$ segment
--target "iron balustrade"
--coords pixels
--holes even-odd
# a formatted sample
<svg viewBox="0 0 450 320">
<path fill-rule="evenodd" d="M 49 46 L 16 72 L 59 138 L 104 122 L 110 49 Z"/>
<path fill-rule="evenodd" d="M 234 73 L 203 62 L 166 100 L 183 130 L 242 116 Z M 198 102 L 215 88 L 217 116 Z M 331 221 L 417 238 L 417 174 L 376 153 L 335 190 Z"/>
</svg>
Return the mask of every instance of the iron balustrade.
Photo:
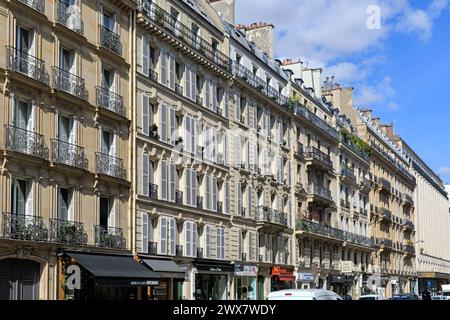
<svg viewBox="0 0 450 320">
<path fill-rule="evenodd" d="M 45 1 L 43 0 L 18 0 L 22 3 L 28 6 L 41 13 L 44 13 L 45 11 Z"/>
<path fill-rule="evenodd" d="M 372 187 L 372 183 L 369 179 L 365 178 L 362 178 L 361 183 L 362 186 L 368 189 L 371 189 Z"/>
<path fill-rule="evenodd" d="M 356 181 L 356 176 L 353 169 L 347 168 L 342 168 L 341 171 L 341 175 L 349 178 L 354 181 Z"/>
<path fill-rule="evenodd" d="M 389 239 L 382 239 L 381 241 L 381 245 L 382 243 L 385 247 L 392 248 L 393 246 L 393 241 Z"/>
<path fill-rule="evenodd" d="M 189 28 L 175 18 L 170 14 L 150 0 L 139 0 L 138 9 L 141 12 L 158 26 L 176 38 L 182 41 L 192 49 L 205 57 L 223 69 L 229 71 L 230 66 L 228 57 L 219 51 L 211 44 L 196 34 Z"/>
<path fill-rule="evenodd" d="M 96 173 L 103 174 L 115 177 L 121 179 L 126 179 L 126 173 L 124 165 L 123 159 L 118 158 L 101 152 L 96 152 Z"/>
<path fill-rule="evenodd" d="M 49 85 L 49 76 L 45 68 L 45 61 L 39 59 L 33 56 L 14 47 L 10 46 L 6 46 L 6 50 L 7 58 L 6 68 L 13 71 L 18 72 L 43 83 Z"/>
<path fill-rule="evenodd" d="M 151 69 L 150 69 L 148 73 L 148 77 L 152 80 L 156 82 L 158 82 L 158 80 L 159 76 L 157 72 Z"/>
<path fill-rule="evenodd" d="M 157 246 L 158 245 L 157 242 L 148 242 L 148 253 L 154 255 L 156 255 L 158 253 Z"/>
<path fill-rule="evenodd" d="M 149 194 L 150 198 L 154 199 L 158 199 L 158 185 L 151 183 L 149 185 Z"/>
<path fill-rule="evenodd" d="M 326 154 L 318 149 L 314 147 L 309 147 L 308 149 L 307 147 L 306 156 L 309 158 L 311 158 L 320 162 L 332 170 L 333 166 L 330 156 Z"/>
<path fill-rule="evenodd" d="M 96 89 L 97 105 L 100 107 L 111 111 L 122 116 L 126 116 L 126 112 L 124 98 L 121 96 L 104 88 L 98 86 Z"/>
<path fill-rule="evenodd" d="M 391 184 L 387 179 L 381 177 L 378 179 L 378 183 L 382 186 L 382 188 L 390 192 L 391 190 Z"/>
<path fill-rule="evenodd" d="M 76 145 L 72 144 L 68 142 L 55 139 L 51 139 L 52 149 L 52 161 L 54 162 L 71 166 L 87 170 L 88 164 L 87 158 L 85 154 L 85 149 Z"/>
<path fill-rule="evenodd" d="M 123 54 L 122 53 L 122 46 L 120 40 L 120 36 L 112 30 L 111 30 L 107 27 L 101 25 L 99 26 L 100 32 L 100 45 L 105 48 L 119 55 Z"/>
<path fill-rule="evenodd" d="M 95 246 L 97 247 L 117 249 L 126 249 L 126 241 L 123 232 L 123 228 L 119 228 L 106 226 L 102 225 L 94 225 L 95 239 Z"/>
<path fill-rule="evenodd" d="M 196 203 L 197 201 L 196 205 L 198 209 L 203 209 L 203 197 L 201 196 L 197 196 L 196 199 Z"/>
<path fill-rule="evenodd" d="M 221 201 L 217 201 L 217 213 L 223 213 L 223 203 Z"/>
<path fill-rule="evenodd" d="M 405 219 L 403 224 L 406 230 L 414 230 L 415 227 L 413 222 L 407 219 Z"/>
<path fill-rule="evenodd" d="M 75 245 L 87 245 L 87 236 L 84 230 L 84 225 L 83 223 L 65 220 L 59 219 L 50 219 L 50 238 L 52 242 L 72 244 Z"/>
<path fill-rule="evenodd" d="M 85 80 L 82 78 L 65 70 L 58 67 L 53 67 L 53 85 L 55 89 L 61 90 L 65 92 L 75 96 L 83 100 L 88 100 L 88 92 L 85 85 Z"/>
<path fill-rule="evenodd" d="M 381 208 L 381 213 L 383 217 L 384 218 L 388 220 L 392 220 L 392 212 L 390 210 L 383 208 Z"/>
<path fill-rule="evenodd" d="M 7 239 L 21 240 L 38 241 L 48 241 L 48 230 L 45 225 L 42 217 L 30 215 L 4 212 L 3 211 L 2 218 L 1 232 L 2 231 L 1 237 Z"/>
<path fill-rule="evenodd" d="M 414 201 L 412 197 L 409 195 L 405 193 L 402 196 L 402 198 L 405 203 L 405 204 L 414 205 Z"/>
<path fill-rule="evenodd" d="M 181 205 L 183 205 L 183 192 L 181 191 L 176 190 L 175 193 L 175 203 Z"/>
<path fill-rule="evenodd" d="M 276 224 L 284 226 L 288 226 L 287 215 L 286 213 L 279 211 L 266 207 L 260 207 L 255 211 L 257 211 L 256 218 L 257 222 L 260 222 Z"/>
<path fill-rule="evenodd" d="M 294 113 L 296 115 L 300 116 L 305 119 L 312 123 L 323 131 L 331 137 L 337 141 L 339 137 L 339 132 L 324 120 L 320 118 L 307 108 L 299 103 L 292 101 L 288 102 L 289 107 Z"/>
<path fill-rule="evenodd" d="M 6 147 L 10 150 L 38 157 L 43 159 L 47 159 L 48 151 L 44 141 L 44 136 L 28 130 L 14 126 L 10 125 L 5 125 L 6 136 L 5 134 L 6 142 Z"/>
<path fill-rule="evenodd" d="M 198 95 L 196 97 L 196 103 L 201 106 L 204 106 L 204 102 L 202 101 L 204 101 L 202 97 Z"/>
<path fill-rule="evenodd" d="M 175 255 L 178 257 L 182 257 L 183 255 L 183 245 L 176 245 L 175 248 Z"/>
<path fill-rule="evenodd" d="M 303 155 L 304 151 L 304 147 L 303 144 L 299 143 L 297 143 L 297 146 L 295 152 L 298 155 Z"/>
<path fill-rule="evenodd" d="M 309 195 L 320 196 L 320 197 L 330 201 L 332 201 L 332 197 L 331 192 L 329 189 L 324 188 L 317 185 L 310 185 L 308 189 L 308 191 Z"/>
<path fill-rule="evenodd" d="M 183 95 L 183 87 L 181 85 L 177 84 L 175 84 L 175 92 L 181 95 Z"/>
<path fill-rule="evenodd" d="M 410 245 L 403 245 L 403 249 L 406 253 L 410 255 L 414 255 L 415 254 L 415 250 L 414 246 Z"/>
<path fill-rule="evenodd" d="M 57 21 L 68 28 L 82 35 L 84 32 L 84 23 L 80 12 L 77 7 L 71 4 L 67 1 L 61 0 L 57 0 Z"/>
</svg>

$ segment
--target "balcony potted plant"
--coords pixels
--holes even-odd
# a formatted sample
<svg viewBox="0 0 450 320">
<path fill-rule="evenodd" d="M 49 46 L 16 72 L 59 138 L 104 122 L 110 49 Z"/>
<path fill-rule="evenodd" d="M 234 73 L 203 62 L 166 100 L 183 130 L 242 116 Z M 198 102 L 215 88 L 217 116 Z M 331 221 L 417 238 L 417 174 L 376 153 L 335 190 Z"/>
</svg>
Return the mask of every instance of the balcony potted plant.
<svg viewBox="0 0 450 320">
<path fill-rule="evenodd" d="M 100 241 L 101 241 L 102 246 L 109 248 L 113 248 L 116 247 L 116 237 L 114 234 L 108 233 L 104 233 L 101 237 Z"/>
<path fill-rule="evenodd" d="M 25 239 L 27 240 L 32 239 L 33 231 L 33 226 L 24 222 L 20 222 L 16 224 L 15 227 L 14 233 L 21 239 Z"/>
<path fill-rule="evenodd" d="M 60 234 L 60 238 L 63 242 L 72 243 L 76 238 L 77 230 L 76 226 L 68 222 L 64 222 L 60 227 L 59 230 Z"/>
</svg>

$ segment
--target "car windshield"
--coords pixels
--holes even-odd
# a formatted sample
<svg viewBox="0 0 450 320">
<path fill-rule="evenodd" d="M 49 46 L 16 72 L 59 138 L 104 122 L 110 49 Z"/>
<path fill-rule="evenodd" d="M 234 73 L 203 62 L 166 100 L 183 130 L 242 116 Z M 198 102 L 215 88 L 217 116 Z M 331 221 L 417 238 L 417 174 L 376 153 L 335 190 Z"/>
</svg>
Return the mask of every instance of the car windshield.
<svg viewBox="0 0 450 320">
<path fill-rule="evenodd" d="M 360 297 L 359 301 L 360 300 L 376 300 L 376 298 L 374 297 Z"/>
</svg>

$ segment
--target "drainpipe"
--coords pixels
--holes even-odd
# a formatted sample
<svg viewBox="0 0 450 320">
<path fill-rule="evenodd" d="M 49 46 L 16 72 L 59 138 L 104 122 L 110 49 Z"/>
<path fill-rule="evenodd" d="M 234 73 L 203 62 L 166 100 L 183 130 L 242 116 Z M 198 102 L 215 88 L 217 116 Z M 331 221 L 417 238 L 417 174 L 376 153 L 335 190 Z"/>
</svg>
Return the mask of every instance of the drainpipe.
<svg viewBox="0 0 450 320">
<path fill-rule="evenodd" d="M 129 33 L 130 35 L 130 52 L 129 52 L 131 59 L 131 87 L 129 92 L 131 109 L 130 115 L 131 123 L 131 133 L 132 143 L 129 143 L 129 156 L 132 176 L 131 177 L 131 185 L 130 189 L 131 193 L 130 220 L 131 218 L 130 246 L 132 253 L 136 254 L 135 232 L 136 230 L 136 216 L 135 212 L 136 204 L 136 160 L 136 120 L 136 93 L 135 95 L 136 87 L 136 16 L 136 11 L 135 9 L 131 11 L 131 20 Z"/>
</svg>

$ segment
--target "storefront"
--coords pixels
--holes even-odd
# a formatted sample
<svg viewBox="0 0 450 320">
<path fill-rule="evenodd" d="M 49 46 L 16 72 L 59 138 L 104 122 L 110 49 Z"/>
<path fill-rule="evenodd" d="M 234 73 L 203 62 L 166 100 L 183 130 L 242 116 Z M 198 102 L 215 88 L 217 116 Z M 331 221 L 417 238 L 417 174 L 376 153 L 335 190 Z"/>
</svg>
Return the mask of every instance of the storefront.
<svg viewBox="0 0 450 320">
<path fill-rule="evenodd" d="M 149 289 L 146 295 L 152 300 L 168 300 L 179 299 L 179 289 L 183 282 L 185 278 L 185 271 L 173 261 L 169 260 L 146 259 L 142 259 L 141 262 L 143 264 L 160 277 L 160 282 L 158 286 L 154 286 L 151 291 Z"/>
<path fill-rule="evenodd" d="M 240 300 L 257 300 L 257 279 L 258 267 L 253 265 L 249 265 L 235 264 L 235 299 Z"/>
<path fill-rule="evenodd" d="M 295 281 L 294 270 L 293 268 L 288 268 L 277 266 L 273 266 L 271 269 L 271 292 L 288 289 L 293 289 L 295 285 Z"/>
<path fill-rule="evenodd" d="M 418 294 L 422 294 L 427 288 L 432 294 L 439 294 L 440 291 L 442 291 L 442 284 L 450 284 L 450 274 L 441 273 L 435 272 L 418 272 Z"/>
<path fill-rule="evenodd" d="M 297 288 L 300 289 L 309 289 L 313 288 L 314 284 L 314 276 L 312 273 L 308 273 L 298 272 L 297 275 Z"/>
<path fill-rule="evenodd" d="M 153 290 L 151 289 L 160 285 L 160 279 L 158 274 L 153 272 L 130 256 L 124 255 L 111 255 L 88 253 L 66 252 L 59 255 L 58 274 L 58 299 L 62 300 L 66 299 L 77 300 L 139 300 L 149 299 L 151 295 L 147 294 Z"/>
<path fill-rule="evenodd" d="M 194 300 L 229 300 L 230 296 L 229 285 L 230 279 L 234 272 L 234 266 L 230 262 L 222 261 L 201 260 L 197 259 L 194 264 L 197 271 L 195 274 L 195 279 Z"/>
<path fill-rule="evenodd" d="M 333 274 L 328 276 L 328 281 L 329 289 L 342 296 L 346 294 L 347 294 L 346 277 L 343 275 L 337 274 Z"/>
</svg>

